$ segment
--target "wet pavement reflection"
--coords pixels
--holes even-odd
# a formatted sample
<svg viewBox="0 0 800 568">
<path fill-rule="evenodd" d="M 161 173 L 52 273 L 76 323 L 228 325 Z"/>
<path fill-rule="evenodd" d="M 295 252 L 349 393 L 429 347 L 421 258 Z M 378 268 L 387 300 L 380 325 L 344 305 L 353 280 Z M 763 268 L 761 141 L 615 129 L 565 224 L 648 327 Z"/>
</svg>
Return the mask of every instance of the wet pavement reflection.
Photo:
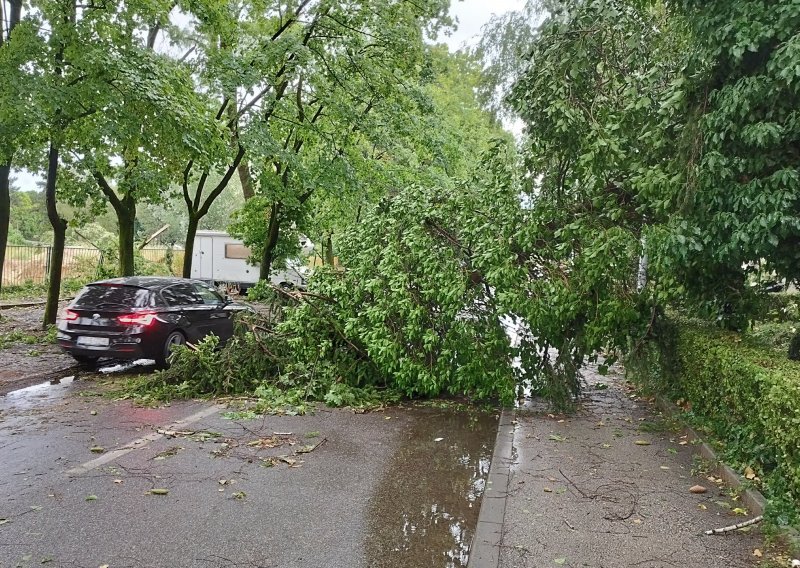
<svg viewBox="0 0 800 568">
<path fill-rule="evenodd" d="M 369 509 L 369 534 L 366 545 L 368 564 L 371 568 L 415 568 L 453 568 L 466 566 L 488 474 L 497 428 L 497 415 L 477 411 L 461 412 L 450 410 L 414 409 L 414 420 L 402 436 L 404 440 L 396 452 L 371 501 Z"/>
</svg>

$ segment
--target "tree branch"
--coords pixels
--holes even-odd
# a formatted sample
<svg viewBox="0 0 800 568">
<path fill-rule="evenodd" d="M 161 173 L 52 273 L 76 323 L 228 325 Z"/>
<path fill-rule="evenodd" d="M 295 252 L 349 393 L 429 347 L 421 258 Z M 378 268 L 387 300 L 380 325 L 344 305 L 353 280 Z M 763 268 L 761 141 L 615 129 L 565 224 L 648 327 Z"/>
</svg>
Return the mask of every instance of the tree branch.
<svg viewBox="0 0 800 568">
<path fill-rule="evenodd" d="M 115 211 L 120 211 L 122 207 L 121 201 L 104 176 L 97 170 L 93 168 L 92 174 L 102 192 L 108 199 Z"/>
</svg>

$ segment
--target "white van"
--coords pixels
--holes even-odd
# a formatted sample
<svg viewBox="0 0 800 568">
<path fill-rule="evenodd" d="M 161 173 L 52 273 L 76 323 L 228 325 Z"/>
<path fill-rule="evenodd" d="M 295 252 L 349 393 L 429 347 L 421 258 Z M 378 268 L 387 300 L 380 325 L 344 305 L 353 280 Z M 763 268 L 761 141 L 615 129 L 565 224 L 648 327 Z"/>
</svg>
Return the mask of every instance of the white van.
<svg viewBox="0 0 800 568">
<path fill-rule="evenodd" d="M 247 263 L 252 251 L 239 240 L 222 231 L 198 230 L 195 237 L 191 269 L 191 278 L 212 282 L 216 285 L 225 285 L 236 288 L 243 292 L 259 281 L 259 266 Z M 309 268 L 298 259 L 287 263 L 287 269 L 270 274 L 270 280 L 272 284 L 289 288 L 305 288 Z M 313 252 L 313 244 L 304 237 L 301 241 L 302 253 L 305 257 Z"/>
</svg>

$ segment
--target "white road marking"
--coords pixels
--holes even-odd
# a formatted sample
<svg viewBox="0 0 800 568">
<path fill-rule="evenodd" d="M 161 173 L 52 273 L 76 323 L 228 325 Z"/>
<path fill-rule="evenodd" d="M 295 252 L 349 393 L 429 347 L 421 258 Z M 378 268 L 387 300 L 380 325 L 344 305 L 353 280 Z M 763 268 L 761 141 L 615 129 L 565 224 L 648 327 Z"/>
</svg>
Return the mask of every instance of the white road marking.
<svg viewBox="0 0 800 568">
<path fill-rule="evenodd" d="M 108 452 L 97 458 L 84 463 L 65 472 L 68 475 L 72 476 L 81 475 L 108 463 L 132 451 L 143 448 L 152 442 L 164 437 L 164 434 L 155 432 L 132 441 L 117 449 Z M 223 409 L 224 407 L 220 405 L 214 405 L 173 423 L 159 430 L 173 431 L 177 431 L 181 430 L 185 427 L 202 419 Z"/>
</svg>

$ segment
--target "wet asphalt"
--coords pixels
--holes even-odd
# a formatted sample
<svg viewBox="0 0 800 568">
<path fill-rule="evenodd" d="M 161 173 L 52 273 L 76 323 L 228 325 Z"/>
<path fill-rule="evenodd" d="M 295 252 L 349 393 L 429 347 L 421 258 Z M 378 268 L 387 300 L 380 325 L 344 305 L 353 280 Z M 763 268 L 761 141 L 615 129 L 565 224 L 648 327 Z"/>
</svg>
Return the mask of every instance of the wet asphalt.
<svg viewBox="0 0 800 568">
<path fill-rule="evenodd" d="M 209 402 L 183 402 L 160 408 L 145 408 L 97 396 L 97 379 L 46 384 L 0 396 L 0 566 L 117 567 L 393 567 L 466 566 L 495 437 L 497 415 L 432 408 L 395 408 L 363 414 L 325 408 L 303 417 L 270 416 L 245 419 Z"/>
<path fill-rule="evenodd" d="M 584 373 L 588 383 L 585 396 L 575 414 L 565 416 L 553 415 L 531 401 L 509 414 L 509 451 L 500 461 L 508 465 L 501 533 L 481 532 L 492 547 L 484 560 L 471 563 L 469 568 L 624 567 L 649 568 L 709 568 L 713 567 L 744 568 L 759 566 L 765 549 L 763 537 L 758 528 L 732 532 L 724 536 L 705 536 L 704 530 L 726 526 L 755 516 L 727 486 L 694 458 L 694 446 L 679 429 L 658 414 L 651 402 L 630 389 L 618 374 L 603 377 L 589 369 Z M 698 484 L 707 490 L 697 495 L 688 490 Z"/>
<path fill-rule="evenodd" d="M 743 520 L 751 515 L 728 489 L 693 460 L 693 446 L 617 375 L 603 378 L 588 369 L 586 394 L 574 415 L 555 415 L 528 398 L 521 407 L 499 414 L 431 407 L 393 408 L 365 414 L 321 408 L 313 415 L 245 417 L 208 401 L 179 402 L 155 409 L 103 397 L 104 383 L 129 370 L 122 365 L 106 375 L 79 372 L 57 384 L 45 383 L 0 396 L 0 568 L 44 566 L 72 567 L 238 567 L 533 568 L 557 566 L 602 568 L 757 567 L 764 539 L 757 528 L 720 537 L 706 537 L 702 531 Z M 708 488 L 703 495 L 688 492 L 695 483 Z"/>
</svg>

